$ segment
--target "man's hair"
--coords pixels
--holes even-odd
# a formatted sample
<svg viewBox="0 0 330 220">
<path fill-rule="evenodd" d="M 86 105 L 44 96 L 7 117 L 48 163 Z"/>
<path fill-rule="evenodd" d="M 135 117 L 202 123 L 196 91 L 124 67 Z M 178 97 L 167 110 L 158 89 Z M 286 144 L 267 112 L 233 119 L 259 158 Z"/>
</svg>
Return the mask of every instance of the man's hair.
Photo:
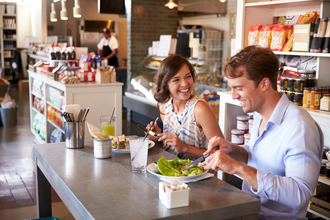
<svg viewBox="0 0 330 220">
<path fill-rule="evenodd" d="M 105 33 L 110 34 L 110 30 L 106 28 L 103 28 L 102 33 Z"/>
<path fill-rule="evenodd" d="M 238 53 L 234 56 L 226 60 L 226 63 L 223 71 L 225 76 L 229 78 L 237 78 L 243 76 L 243 71 L 237 71 L 239 67 L 244 66 L 249 78 L 254 81 L 256 88 L 262 80 L 265 77 L 269 78 L 271 85 L 274 90 L 277 90 L 277 80 L 278 76 L 279 62 L 277 57 L 271 50 L 257 46 L 248 46 L 243 49 Z"/>
</svg>

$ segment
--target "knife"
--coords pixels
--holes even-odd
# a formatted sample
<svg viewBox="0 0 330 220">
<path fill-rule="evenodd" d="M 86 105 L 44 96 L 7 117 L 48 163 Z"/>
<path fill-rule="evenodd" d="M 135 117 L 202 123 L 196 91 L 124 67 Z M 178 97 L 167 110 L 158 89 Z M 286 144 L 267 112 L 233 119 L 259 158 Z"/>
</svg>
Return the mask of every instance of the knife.
<svg viewBox="0 0 330 220">
<path fill-rule="evenodd" d="M 148 132 L 148 135 L 149 134 L 158 138 L 159 138 L 157 134 L 152 131 L 149 131 L 149 133 L 147 128 L 140 124 L 137 124 L 138 128 L 140 128 L 142 131 L 147 132 Z"/>
<path fill-rule="evenodd" d="M 200 163 L 205 161 L 205 160 L 211 153 L 212 152 L 219 149 L 218 147 L 215 147 L 210 153 L 197 159 L 191 163 L 185 166 L 181 169 L 183 171 L 192 167 L 196 166 Z"/>
</svg>

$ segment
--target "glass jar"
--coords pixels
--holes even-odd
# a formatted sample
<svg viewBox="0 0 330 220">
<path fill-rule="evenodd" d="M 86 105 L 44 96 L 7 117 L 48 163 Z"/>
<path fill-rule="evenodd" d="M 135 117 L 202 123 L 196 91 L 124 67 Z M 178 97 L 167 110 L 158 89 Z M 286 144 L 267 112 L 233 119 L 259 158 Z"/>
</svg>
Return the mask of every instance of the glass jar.
<svg viewBox="0 0 330 220">
<path fill-rule="evenodd" d="M 237 130 L 241 131 L 245 131 L 243 132 L 247 133 L 249 129 L 249 124 L 248 122 L 250 118 L 247 114 L 246 116 L 244 115 L 242 116 L 237 116 Z"/>
<path fill-rule="evenodd" d="M 319 109 L 320 107 L 320 101 L 322 93 L 322 92 L 319 87 L 312 87 L 311 90 L 311 101 L 310 108 L 313 109 Z"/>
<path fill-rule="evenodd" d="M 302 106 L 303 94 L 302 92 L 294 92 L 294 104 L 298 106 Z"/>
<path fill-rule="evenodd" d="M 326 111 L 329 112 L 330 110 L 330 94 L 326 94 L 321 98 L 320 103 L 320 110 Z"/>
<path fill-rule="evenodd" d="M 287 80 L 287 91 L 294 91 L 294 86 L 295 78 L 293 77 L 288 77 Z"/>
<path fill-rule="evenodd" d="M 250 139 L 250 134 L 244 134 L 244 145 L 248 145 L 248 143 Z"/>
<path fill-rule="evenodd" d="M 287 91 L 287 97 L 292 103 L 294 100 L 294 92 L 292 91 Z"/>
<path fill-rule="evenodd" d="M 287 88 L 287 82 L 288 78 L 283 76 L 281 77 L 280 86 L 281 91 L 282 90 L 286 90 Z"/>
<path fill-rule="evenodd" d="M 322 97 L 326 94 L 330 93 L 328 92 L 328 88 L 326 87 L 322 87 Z"/>
<path fill-rule="evenodd" d="M 249 134 L 251 135 L 254 121 L 254 119 L 249 119 Z"/>
<path fill-rule="evenodd" d="M 315 87 L 316 85 L 316 79 L 313 75 L 313 77 L 310 77 L 308 78 L 309 84 L 307 87 Z"/>
<path fill-rule="evenodd" d="M 244 143 L 244 131 L 240 131 L 236 129 L 232 129 L 231 132 L 231 141 L 232 143 L 240 145 Z"/>
<path fill-rule="evenodd" d="M 311 89 L 310 87 L 306 87 L 304 88 L 303 97 L 303 107 L 308 107 L 309 109 L 311 102 Z"/>
<path fill-rule="evenodd" d="M 305 79 L 301 78 L 296 78 L 294 84 L 294 91 L 297 92 L 303 92 L 303 90 L 305 83 Z"/>
</svg>

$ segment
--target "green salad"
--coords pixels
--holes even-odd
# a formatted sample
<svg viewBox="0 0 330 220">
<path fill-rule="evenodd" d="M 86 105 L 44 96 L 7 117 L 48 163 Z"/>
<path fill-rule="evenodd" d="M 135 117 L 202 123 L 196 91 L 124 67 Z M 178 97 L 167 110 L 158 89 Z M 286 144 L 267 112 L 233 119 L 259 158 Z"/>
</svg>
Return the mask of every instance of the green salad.
<svg viewBox="0 0 330 220">
<path fill-rule="evenodd" d="M 186 165 L 191 163 L 191 161 L 189 159 L 185 160 L 180 160 L 177 158 L 171 161 L 169 161 L 162 157 L 162 158 L 159 159 L 157 163 L 158 169 L 162 175 L 167 176 L 174 176 L 178 177 L 183 176 L 192 176 L 199 175 L 205 172 L 206 170 L 202 167 L 193 167 L 186 170 L 182 171 L 182 168 Z"/>
</svg>

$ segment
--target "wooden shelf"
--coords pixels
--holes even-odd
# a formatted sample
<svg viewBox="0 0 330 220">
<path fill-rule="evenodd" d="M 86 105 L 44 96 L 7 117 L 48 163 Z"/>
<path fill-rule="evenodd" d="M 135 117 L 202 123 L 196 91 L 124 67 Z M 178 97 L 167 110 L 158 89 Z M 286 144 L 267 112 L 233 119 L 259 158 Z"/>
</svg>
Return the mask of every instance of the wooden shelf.
<svg viewBox="0 0 330 220">
<path fill-rule="evenodd" d="M 320 0 L 294 0 L 296 1 L 288 0 L 280 0 L 276 1 L 260 2 L 249 3 L 247 3 L 246 2 L 245 7 L 270 7 L 274 6 L 295 7 L 308 6 L 318 4 L 322 1 Z"/>
<path fill-rule="evenodd" d="M 47 118 L 47 122 L 48 122 L 57 129 L 59 130 L 64 134 L 66 133 L 58 126 L 54 123 L 48 119 Z"/>
<path fill-rule="evenodd" d="M 327 220 L 330 220 L 330 218 L 313 210 L 310 209 L 310 205 L 308 205 L 308 207 L 307 211 L 313 214 L 318 216 Z"/>
<path fill-rule="evenodd" d="M 6 41 L 17 41 L 17 39 L 13 39 L 12 39 L 7 38 L 2 40 Z"/>
<path fill-rule="evenodd" d="M 3 28 L 3 30 L 16 30 L 16 28 Z"/>
<path fill-rule="evenodd" d="M 16 14 L 2 14 L 3 17 L 16 17 Z"/>
<path fill-rule="evenodd" d="M 274 54 L 279 55 L 283 55 L 300 56 L 306 56 L 323 57 L 328 57 L 328 58 L 330 57 L 330 53 L 316 53 L 300 52 L 290 52 L 278 51 L 274 51 L 273 50 Z"/>
<path fill-rule="evenodd" d="M 16 50 L 16 48 L 4 48 L 4 50 Z"/>
<path fill-rule="evenodd" d="M 321 175 L 323 176 L 320 175 L 318 179 L 319 182 L 326 184 L 330 186 L 330 179 L 325 176 Z"/>
</svg>

